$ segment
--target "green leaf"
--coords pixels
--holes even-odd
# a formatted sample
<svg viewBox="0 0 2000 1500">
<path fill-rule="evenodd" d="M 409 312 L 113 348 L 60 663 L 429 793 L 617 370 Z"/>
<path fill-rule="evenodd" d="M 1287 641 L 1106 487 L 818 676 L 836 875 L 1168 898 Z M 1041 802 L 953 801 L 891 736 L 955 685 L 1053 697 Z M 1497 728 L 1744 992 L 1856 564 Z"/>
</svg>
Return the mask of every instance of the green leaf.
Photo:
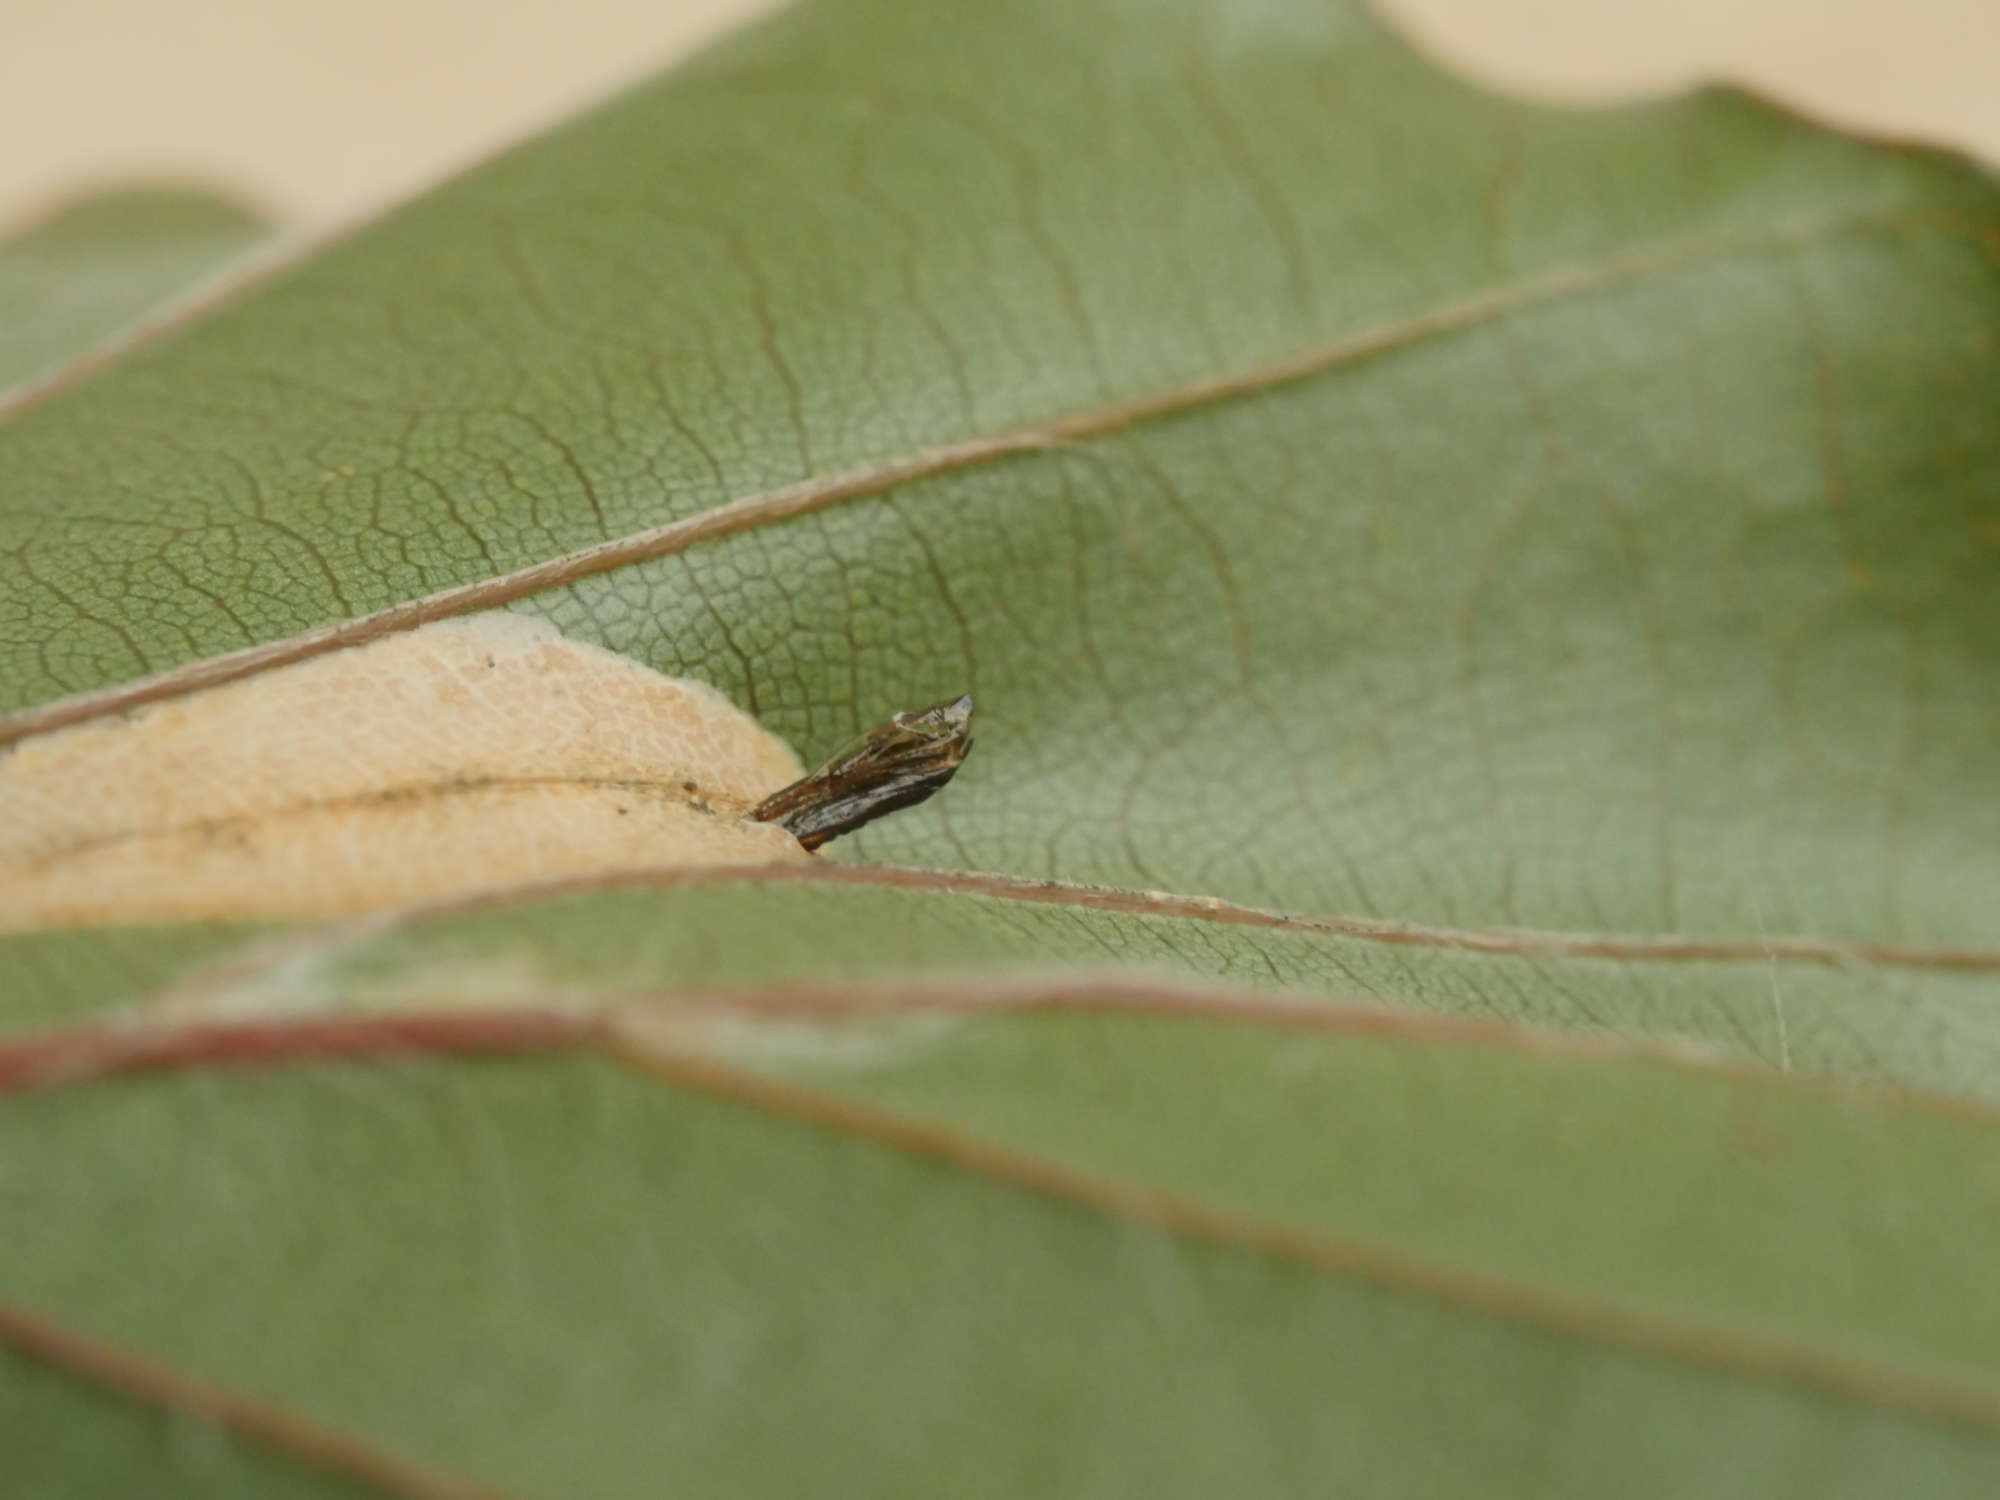
<svg viewBox="0 0 2000 1500">
<path fill-rule="evenodd" d="M 266 234 L 255 215 L 233 202 L 186 190 L 130 189 L 71 201 L 0 243 L 0 389 L 24 382 L 85 351 L 209 273 L 237 258 Z"/>
<path fill-rule="evenodd" d="M 810 759 L 895 710 L 974 691 L 978 748 L 949 789 L 800 865 L 527 879 L 541 836 L 495 817 L 492 862 L 428 905 L 333 922 L 136 925 L 0 934 L 0 1443 L 38 1443 L 72 1494 L 131 1492 L 99 1451 L 175 1471 L 146 1407 L 209 1427 L 205 1457 L 400 1494 L 746 1494 L 1987 1494 L 2000 1470 L 2000 1350 L 1983 1315 L 2000 1058 L 2000 427 L 2000 186 L 1964 160 L 1844 140 L 1728 90 L 1586 114 L 1497 100 L 1431 70 L 1352 3 L 1006 3 L 938 9 L 815 0 L 464 177 L 29 406 L 0 426 L 0 729 L 21 764 L 265 681 L 325 652 L 495 606 L 723 691 Z M 231 813 L 232 773 L 194 755 L 157 770 L 175 791 L 112 844 L 284 845 L 284 817 Z M 412 781 L 367 790 L 410 813 L 509 772 L 432 753 L 448 693 L 408 709 Z M 20 883 L 71 854 L 0 757 L 0 872 Z"/>
<path fill-rule="evenodd" d="M 929 1033 L 876 1040 L 852 1089 L 888 1096 L 914 1121 L 971 1122 L 993 1142 L 1056 1139 L 1061 1158 L 1123 1173 L 1112 1192 L 1031 1155 L 966 1154 L 933 1133 L 920 1152 L 870 1118 L 785 1118 L 723 1074 L 669 1073 L 677 1087 L 600 1060 L 292 1068 L 273 1074 L 178 1077 L 21 1100 L 8 1113 L 7 1237 L 0 1271 L 13 1293 L 88 1331 L 114 1328 L 197 1375 L 220 1375 L 312 1412 L 379 1450 L 422 1454 L 509 1493 L 640 1495 L 670 1474 L 693 1494 L 1310 1494 L 1380 1485 L 1404 1494 L 1979 1493 L 2000 1470 L 1993 1442 L 1960 1422 L 1953 1398 L 1991 1401 L 1992 1342 L 1953 1298 L 1982 1285 L 1981 1224 L 1919 1191 L 1993 1142 L 1891 1109 L 1627 1063 L 1582 1065 L 1492 1050 L 1247 1035 L 1227 1020 L 1164 1036 L 1142 1020 L 1083 1026 L 1032 1020 L 984 1027 L 927 1056 Z M 1734 1244 L 1735 1294 L 1779 1293 L 1719 1332 L 1678 1307 L 1707 1291 L 1691 1265 Z M 1824 1170 L 1843 1170 L 1884 1214 L 1788 1216 Z M 1894 1331 L 1854 1323 L 1851 1279 L 1887 1269 Z M 107 1282 L 91 1250 L 109 1228 L 146 1250 L 143 1276 Z M 1581 1266 L 1654 1294 L 1633 1308 L 1560 1280 Z M 1631 1150 L 1649 1173 L 1596 1198 L 1565 1195 L 1582 1182 L 1601 1190 Z M 1216 1205 L 1196 1214 L 1152 1192 L 1165 1183 L 1205 1191 Z M 1461 1088 L 1501 1127 L 1468 1142 Z M 1355 1085 L 1386 1117 L 1343 1116 L 1336 1090 Z M 1292 1141 L 1289 1165 L 1243 1153 Z M 1333 1138 L 1271 1134 L 1332 1120 Z M 1791 1336 L 1826 1319 L 1824 1344 Z M 67 1187 L 87 1161 L 92 1194 Z"/>
<path fill-rule="evenodd" d="M 32 1359 L 9 1352 L 0 1355 L 0 1369 L 8 1404 L 0 1422 L 9 1450 L 9 1483 L 26 1495 L 154 1495 L 179 1500 L 358 1500 L 381 1491 L 359 1483 L 348 1483 L 233 1440 L 179 1430 L 144 1409 L 115 1396 L 91 1397 Z"/>
</svg>

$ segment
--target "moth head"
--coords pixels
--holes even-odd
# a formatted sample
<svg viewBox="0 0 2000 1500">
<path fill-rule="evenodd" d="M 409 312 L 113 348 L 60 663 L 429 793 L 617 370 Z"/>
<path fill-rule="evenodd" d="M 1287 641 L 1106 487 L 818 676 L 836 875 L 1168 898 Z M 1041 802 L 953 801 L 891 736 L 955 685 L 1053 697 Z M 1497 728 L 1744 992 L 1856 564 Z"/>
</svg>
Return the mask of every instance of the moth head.
<svg viewBox="0 0 2000 1500">
<path fill-rule="evenodd" d="M 956 750 L 956 759 L 962 759 L 964 751 L 970 745 L 970 730 L 975 702 L 969 692 L 954 699 L 945 700 L 923 709 L 898 713 L 891 720 L 892 724 L 910 738 L 913 746 L 920 745 L 933 754 L 945 754 Z"/>
<path fill-rule="evenodd" d="M 920 769 L 949 775 L 963 760 L 971 745 L 970 728 L 973 716 L 973 699 L 969 693 L 919 709 L 897 713 L 886 723 L 858 738 L 833 762 L 849 773 L 862 770 L 881 773 Z"/>
</svg>

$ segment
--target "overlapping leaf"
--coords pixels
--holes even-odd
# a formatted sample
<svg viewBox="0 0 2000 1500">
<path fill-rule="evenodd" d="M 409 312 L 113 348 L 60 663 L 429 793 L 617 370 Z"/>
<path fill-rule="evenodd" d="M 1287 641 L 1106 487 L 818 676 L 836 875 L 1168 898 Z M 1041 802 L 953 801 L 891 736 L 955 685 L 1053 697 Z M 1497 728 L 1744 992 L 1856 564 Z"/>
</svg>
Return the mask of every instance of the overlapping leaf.
<svg viewBox="0 0 2000 1500">
<path fill-rule="evenodd" d="M 0 389 L 25 381 L 78 354 L 168 297 L 243 254 L 266 233 L 254 214 L 231 202 L 192 190 L 131 190 L 97 195 L 62 205 L 0 245 Z"/>
<path fill-rule="evenodd" d="M 931 11 L 821 0 L 463 179 L 0 428 L 0 694 L 18 732 L 180 691 L 220 654 L 496 603 L 725 691 L 809 754 L 895 709 L 971 688 L 982 706 L 977 752 L 946 796 L 835 848 L 873 876 L 647 877 L 315 931 L 228 926 L 14 935 L 2 1021 L 18 1030 L 137 1006 L 145 1028 L 14 1042 L 0 1075 L 20 1084 L 113 1069 L 0 1110 L 4 1301 L 331 1425 L 353 1441 L 526 1494 L 773 1493 L 1983 1493 L 2000 1458 L 2000 1389 L 1978 1311 L 1988 1117 L 1778 1078 L 1780 1068 L 1992 1096 L 2000 992 L 2000 430 L 2000 189 L 1964 162 L 1849 143 L 1729 93 L 1581 115 L 1493 100 L 1435 73 L 1349 5 L 1002 4 Z M 616 1058 L 388 1063 L 385 1046 L 464 1051 L 506 1016 Z M 1604 1050 L 1619 1038 L 1762 1060 L 1768 1079 Z M 219 1081 L 209 1067 L 260 1050 L 364 1060 Z M 45 1429 L 102 1420 L 23 1363 Z M 1103 987 L 1163 1003 L 1059 1021 L 1008 1001 L 1075 1007 Z M 1597 1050 L 1548 1054 L 1517 1025 L 1585 1032 Z M 200 1071 L 142 1083 L 116 1071 L 146 1058 Z M 827 1020 L 890 994 L 915 1014 Z M 451 1010 L 421 1034 L 374 1018 Z"/>
</svg>

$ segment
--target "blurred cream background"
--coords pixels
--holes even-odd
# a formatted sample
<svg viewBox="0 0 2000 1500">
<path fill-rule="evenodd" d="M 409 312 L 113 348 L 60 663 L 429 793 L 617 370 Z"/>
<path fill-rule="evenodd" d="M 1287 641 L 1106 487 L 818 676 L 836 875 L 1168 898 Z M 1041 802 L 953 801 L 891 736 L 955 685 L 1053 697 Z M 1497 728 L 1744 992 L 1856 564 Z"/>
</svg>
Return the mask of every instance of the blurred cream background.
<svg viewBox="0 0 2000 1500">
<path fill-rule="evenodd" d="M 0 0 L 0 233 L 76 190 L 135 178 L 211 182 L 300 227 L 356 216 L 404 195 L 770 7 L 770 0 Z M 2000 0 L 1380 0 L 1383 9 L 1430 53 L 1496 85 L 1576 102 L 1661 90 L 1717 74 L 1752 82 L 1828 119 L 1967 146 L 2000 163 Z M 976 0 L 911 0 L 943 6 Z"/>
</svg>

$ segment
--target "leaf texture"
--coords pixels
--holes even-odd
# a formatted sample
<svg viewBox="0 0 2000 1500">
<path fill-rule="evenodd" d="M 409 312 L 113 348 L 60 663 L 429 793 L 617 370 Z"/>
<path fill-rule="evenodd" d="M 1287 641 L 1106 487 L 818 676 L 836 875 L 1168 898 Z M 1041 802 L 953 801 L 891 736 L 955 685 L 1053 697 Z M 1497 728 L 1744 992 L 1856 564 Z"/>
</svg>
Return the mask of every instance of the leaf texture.
<svg viewBox="0 0 2000 1500">
<path fill-rule="evenodd" d="M 980 747 L 945 794 L 784 869 L 606 869 L 321 924 L 236 921 L 0 934 L 0 1430 L 82 1494 L 118 1494 L 125 1462 L 187 1477 L 160 1424 L 189 1427 L 226 1485 L 347 1484 L 394 1494 L 1004 1494 L 1985 1495 L 2000 1468 L 2000 1352 L 1985 1316 L 2000 999 L 2000 187 L 1964 160 L 1844 140 L 1729 90 L 1585 114 L 1498 100 L 1433 71 L 1356 4 L 1016 0 L 935 12 L 875 0 L 814 0 L 476 170 L 80 378 L 17 399 L 0 430 L 0 737 L 43 747 L 398 631 L 496 607 L 724 693 L 811 761 L 890 712 L 973 691 Z M 43 1326 L 176 1378 L 120 1386 L 22 1333 Z M 194 756 L 160 780 L 227 803 L 232 778 Z M 174 824 L 177 790 L 113 838 Z"/>
</svg>

